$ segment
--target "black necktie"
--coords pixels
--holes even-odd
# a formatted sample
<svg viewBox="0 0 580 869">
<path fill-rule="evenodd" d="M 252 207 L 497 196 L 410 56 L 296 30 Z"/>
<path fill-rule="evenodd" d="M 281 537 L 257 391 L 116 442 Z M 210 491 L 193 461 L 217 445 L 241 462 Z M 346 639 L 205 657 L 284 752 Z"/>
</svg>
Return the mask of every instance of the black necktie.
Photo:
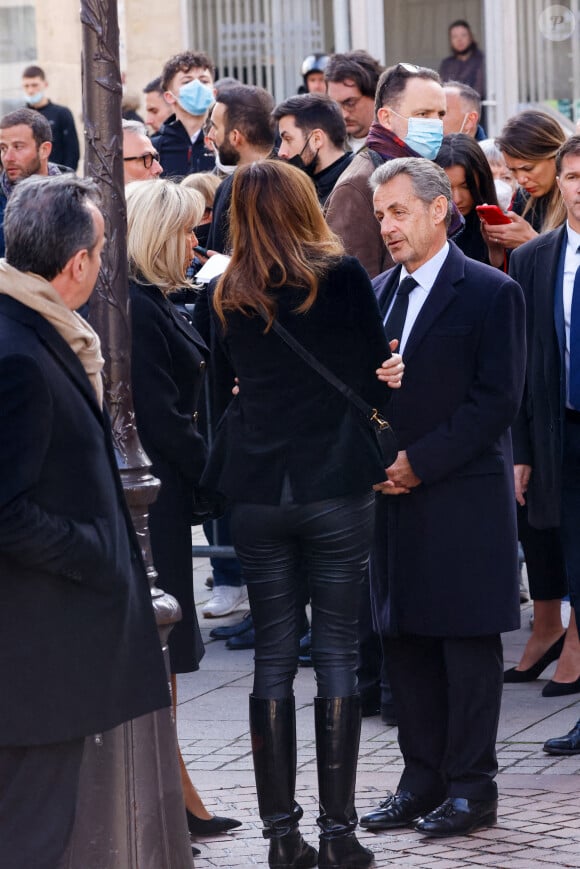
<svg viewBox="0 0 580 869">
<path fill-rule="evenodd" d="M 575 409 L 580 409 L 580 267 L 576 272 L 573 288 L 573 293 L 571 305 L 570 328 L 569 383 L 568 382 L 570 403 Z M 580 246 L 576 252 L 580 254 Z"/>
<path fill-rule="evenodd" d="M 385 333 L 388 340 L 396 339 L 400 342 L 408 310 L 409 294 L 419 283 L 413 278 L 407 275 L 401 282 L 398 287 L 394 302 L 385 324 Z"/>
</svg>

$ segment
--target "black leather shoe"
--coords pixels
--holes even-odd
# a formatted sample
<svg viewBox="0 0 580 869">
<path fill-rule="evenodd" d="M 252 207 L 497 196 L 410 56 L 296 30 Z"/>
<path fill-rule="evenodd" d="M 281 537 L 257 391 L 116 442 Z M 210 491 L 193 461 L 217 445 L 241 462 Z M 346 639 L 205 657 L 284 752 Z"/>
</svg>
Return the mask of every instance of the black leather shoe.
<svg viewBox="0 0 580 869">
<path fill-rule="evenodd" d="M 580 719 L 571 731 L 565 736 L 553 738 L 546 741 L 543 747 L 544 751 L 552 755 L 571 755 L 580 754 Z"/>
<path fill-rule="evenodd" d="M 553 680 L 548 681 L 542 690 L 542 696 L 547 697 L 563 696 L 578 693 L 580 693 L 580 677 L 571 683 L 558 682 Z"/>
<path fill-rule="evenodd" d="M 242 620 L 231 625 L 216 627 L 211 630 L 209 635 L 212 639 L 225 640 L 243 633 L 253 627 L 253 623 L 251 614 L 249 611 L 243 618 Z"/>
<path fill-rule="evenodd" d="M 497 800 L 473 800 L 462 798 L 448 798 L 437 808 L 419 819 L 415 825 L 415 830 L 429 836 L 442 837 L 461 835 L 465 835 L 481 827 L 491 826 L 497 823 Z"/>
<path fill-rule="evenodd" d="M 390 793 L 377 809 L 363 816 L 360 820 L 360 826 L 370 831 L 376 831 L 401 827 L 411 826 L 415 820 L 425 813 L 429 812 L 438 804 L 438 800 L 431 799 L 399 789 L 396 794 Z"/>
<path fill-rule="evenodd" d="M 226 648 L 233 650 L 253 649 L 255 646 L 255 632 L 253 626 L 241 633 L 231 637 L 225 643 Z"/>
<path fill-rule="evenodd" d="M 196 846 L 191 846 L 191 850 L 192 854 L 193 857 L 198 856 L 201 854 L 201 850 L 195 847 Z"/>
<path fill-rule="evenodd" d="M 510 668 L 504 672 L 504 683 L 521 683 L 536 680 L 548 665 L 559 658 L 565 641 L 566 631 L 562 636 L 542 655 L 538 661 L 526 670 L 519 670 L 514 667 Z"/>
<path fill-rule="evenodd" d="M 241 822 L 235 819 L 223 817 L 214 816 L 206 820 L 199 818 L 186 809 L 187 823 L 189 831 L 193 836 L 211 836 L 223 833 L 241 826 Z"/>
</svg>

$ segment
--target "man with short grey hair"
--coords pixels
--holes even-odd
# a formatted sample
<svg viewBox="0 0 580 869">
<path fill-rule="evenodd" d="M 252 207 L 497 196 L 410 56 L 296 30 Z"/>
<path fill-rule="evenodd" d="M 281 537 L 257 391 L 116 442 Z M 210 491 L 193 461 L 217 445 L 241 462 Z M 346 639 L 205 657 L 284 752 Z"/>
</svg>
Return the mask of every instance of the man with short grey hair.
<svg viewBox="0 0 580 869">
<path fill-rule="evenodd" d="M 103 406 L 102 359 L 98 335 L 75 311 L 89 299 L 97 278 L 104 241 L 104 222 L 93 183 L 67 174 L 57 178 L 29 178 L 18 183 L 7 206 L 5 218 L 6 259 L 0 261 L 0 404 L 5 422 L 0 428 L 0 682 L 4 700 L 0 720 L 0 863 L 4 869 L 54 869 L 62 863 L 74 822 L 80 769 L 85 738 L 112 729 L 123 722 L 169 705 L 167 681 L 144 564 L 120 483 L 108 419 Z"/>
<path fill-rule="evenodd" d="M 374 209 L 382 237 L 396 266 L 373 281 L 389 340 L 398 340 L 405 364 L 404 388 L 391 398 L 389 417 L 399 439 L 398 459 L 386 470 L 387 480 L 374 488 L 380 493 L 371 566 L 371 589 L 376 625 L 380 632 L 397 715 L 404 768 L 396 794 L 361 819 L 361 826 L 373 831 L 408 826 L 433 837 L 464 834 L 496 822 L 497 800 L 495 744 L 503 682 L 501 632 L 519 628 L 519 598 L 515 507 L 510 428 L 521 402 L 525 363 L 525 313 L 521 288 L 503 272 L 467 258 L 446 236 L 452 198 L 446 172 L 427 159 L 402 157 L 383 164 L 372 176 Z"/>
<path fill-rule="evenodd" d="M 154 178 L 158 178 L 163 172 L 159 155 L 146 133 L 146 126 L 138 121 L 122 120 L 123 138 L 123 153 L 124 183 L 127 184 L 132 181 L 148 180 Z"/>
</svg>

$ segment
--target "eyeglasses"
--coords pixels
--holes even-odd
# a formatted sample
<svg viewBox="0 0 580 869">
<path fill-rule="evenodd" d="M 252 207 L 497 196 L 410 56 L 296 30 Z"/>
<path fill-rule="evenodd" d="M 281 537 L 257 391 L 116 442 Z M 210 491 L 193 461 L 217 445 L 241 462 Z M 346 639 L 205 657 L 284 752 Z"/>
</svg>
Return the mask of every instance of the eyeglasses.
<svg viewBox="0 0 580 869">
<path fill-rule="evenodd" d="M 142 160 L 145 169 L 150 169 L 154 161 L 160 162 L 160 155 L 156 152 L 149 152 L 142 155 L 130 157 L 124 157 L 123 160 L 124 162 L 138 160 Z"/>
<path fill-rule="evenodd" d="M 352 97 L 342 101 L 336 101 L 341 108 L 347 111 L 350 111 L 354 109 L 358 103 L 363 97 L 363 95 L 356 97 Z"/>
<path fill-rule="evenodd" d="M 420 71 L 420 67 L 414 64 L 403 62 L 397 63 L 397 70 L 402 70 L 408 73 L 412 74 L 416 74 Z"/>
</svg>

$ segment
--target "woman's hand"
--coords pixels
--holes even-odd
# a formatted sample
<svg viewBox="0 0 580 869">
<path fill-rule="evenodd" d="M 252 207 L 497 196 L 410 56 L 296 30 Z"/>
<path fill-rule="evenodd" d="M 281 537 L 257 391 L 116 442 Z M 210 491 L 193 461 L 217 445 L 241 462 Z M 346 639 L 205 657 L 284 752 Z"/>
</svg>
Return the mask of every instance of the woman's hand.
<svg viewBox="0 0 580 869">
<path fill-rule="evenodd" d="M 525 219 L 515 213 L 515 212 L 511 211 L 506 214 L 513 221 L 509 224 L 491 225 L 481 220 L 481 231 L 484 239 L 488 245 L 500 245 L 504 248 L 515 249 L 531 239 L 535 238 L 538 234 Z"/>
<path fill-rule="evenodd" d="M 398 346 L 399 342 L 396 338 L 388 342 L 392 353 L 391 357 L 383 362 L 380 368 L 376 370 L 376 374 L 379 380 L 385 383 L 391 388 L 395 389 L 401 386 L 405 367 L 402 358 L 401 354 L 394 352 Z"/>
</svg>

